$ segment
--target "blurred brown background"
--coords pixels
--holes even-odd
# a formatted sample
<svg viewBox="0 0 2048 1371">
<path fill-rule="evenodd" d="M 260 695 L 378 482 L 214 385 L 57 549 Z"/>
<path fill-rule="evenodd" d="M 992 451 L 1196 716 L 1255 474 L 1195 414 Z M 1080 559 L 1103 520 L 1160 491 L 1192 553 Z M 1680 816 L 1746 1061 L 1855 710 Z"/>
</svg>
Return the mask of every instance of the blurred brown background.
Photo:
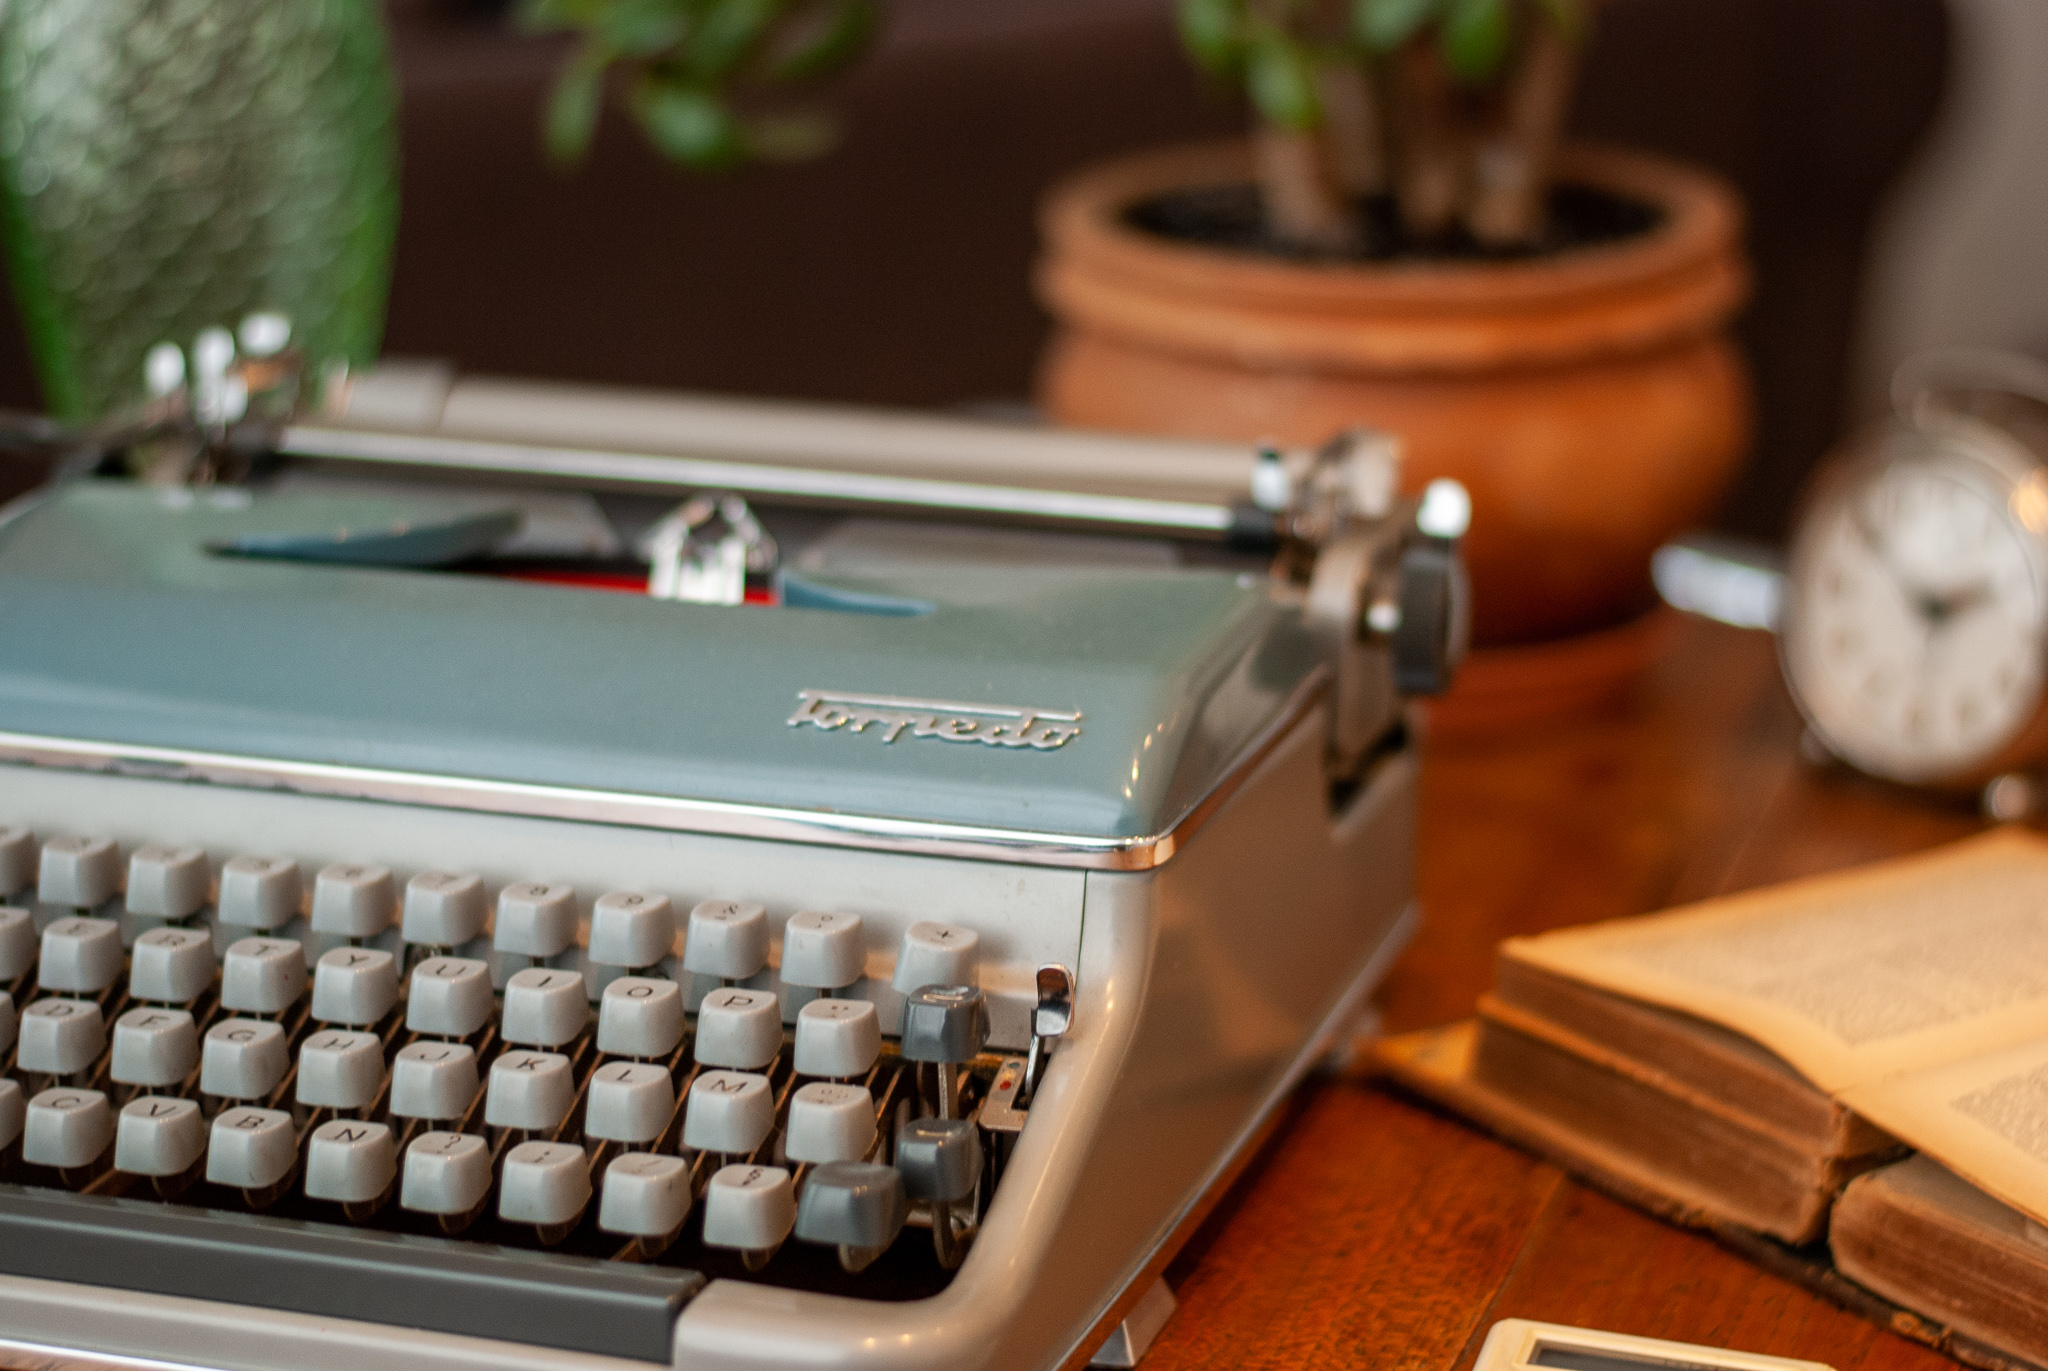
<svg viewBox="0 0 2048 1371">
<path fill-rule="evenodd" d="M 937 405 L 1026 397 L 1046 321 L 1029 294 L 1036 198 L 1052 179 L 1093 157 L 1238 129 L 1240 110 L 1205 90 L 1177 48 L 1168 0 L 890 0 L 891 25 L 875 53 L 834 95 L 849 132 L 837 155 L 810 165 L 696 179 L 652 155 L 622 118 L 610 115 L 588 164 L 568 174 L 547 167 L 538 148 L 537 113 L 562 47 L 512 30 L 501 6 L 476 0 L 392 0 L 389 13 L 404 102 L 403 214 L 386 351 L 445 357 L 472 371 L 898 404 Z M 1573 120 L 1577 132 L 1692 158 L 1729 176 L 1749 199 L 1757 292 L 1741 330 L 1758 386 L 1757 452 L 1722 516 L 1730 530 L 1775 537 L 1802 475 L 1842 429 L 1872 229 L 1886 194 L 1933 123 L 1947 78 L 1951 21 L 1941 0 L 1610 0 L 1601 10 Z M 10 305 L 0 337 L 0 404 L 34 404 L 34 387 Z"/>
</svg>

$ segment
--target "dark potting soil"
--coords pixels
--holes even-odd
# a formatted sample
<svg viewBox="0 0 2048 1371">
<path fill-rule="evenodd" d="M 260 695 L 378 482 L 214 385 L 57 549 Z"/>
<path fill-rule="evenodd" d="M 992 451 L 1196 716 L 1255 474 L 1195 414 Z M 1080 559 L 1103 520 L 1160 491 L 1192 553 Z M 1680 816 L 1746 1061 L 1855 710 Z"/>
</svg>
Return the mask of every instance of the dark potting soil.
<svg viewBox="0 0 2048 1371">
<path fill-rule="evenodd" d="M 1665 216 L 1657 206 L 1594 187 L 1564 183 L 1551 189 L 1547 219 L 1534 243 L 1504 248 L 1481 245 L 1460 227 L 1442 239 L 1418 243 L 1403 230 L 1393 196 L 1384 193 L 1364 198 L 1359 205 L 1364 230 L 1358 248 L 1348 252 L 1307 251 L 1281 242 L 1267 233 L 1257 189 L 1249 184 L 1180 188 L 1135 203 L 1122 216 L 1130 226 L 1161 238 L 1295 260 L 1382 262 L 1431 262 L 1510 261 L 1546 256 L 1634 237 L 1656 227 Z"/>
</svg>

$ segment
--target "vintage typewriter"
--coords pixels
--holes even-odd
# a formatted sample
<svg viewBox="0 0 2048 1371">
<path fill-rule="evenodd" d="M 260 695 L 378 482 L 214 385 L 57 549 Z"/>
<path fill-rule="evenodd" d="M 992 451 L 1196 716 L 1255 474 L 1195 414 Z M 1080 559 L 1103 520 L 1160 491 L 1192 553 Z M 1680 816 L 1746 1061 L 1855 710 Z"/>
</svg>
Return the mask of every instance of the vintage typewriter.
<svg viewBox="0 0 2048 1371">
<path fill-rule="evenodd" d="M 1462 491 L 1398 496 L 1392 445 L 1362 432 L 1310 453 L 1052 432 L 992 422 L 459 379 L 438 368 L 389 366 L 334 385 L 315 414 L 274 404 L 263 351 L 216 344 L 157 365 L 159 397 L 130 429 L 72 435 L 64 475 L 6 510 L 0 538 L 0 1362 L 61 1349 L 84 1365 L 499 1368 L 1130 1365 L 1172 1303 L 1157 1277 L 1299 1077 L 1345 1038 L 1411 923 L 1416 758 L 1403 697 L 1442 688 L 1460 650 Z"/>
</svg>

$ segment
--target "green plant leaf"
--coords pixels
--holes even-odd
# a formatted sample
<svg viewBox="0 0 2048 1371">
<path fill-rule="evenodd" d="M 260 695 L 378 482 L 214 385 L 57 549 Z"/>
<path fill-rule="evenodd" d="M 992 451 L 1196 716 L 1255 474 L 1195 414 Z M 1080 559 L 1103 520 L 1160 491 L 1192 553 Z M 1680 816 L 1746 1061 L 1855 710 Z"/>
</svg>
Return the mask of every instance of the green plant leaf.
<svg viewBox="0 0 2048 1371">
<path fill-rule="evenodd" d="M 717 0 L 704 11 L 686 47 L 683 64 L 685 71 L 700 82 L 712 82 L 727 74 L 747 57 L 783 9 L 786 0 Z"/>
<path fill-rule="evenodd" d="M 620 54 L 639 57 L 652 56 L 675 46 L 683 40 L 689 29 L 687 9 L 683 0 L 607 0 L 600 6 L 601 19 L 594 27 Z"/>
<path fill-rule="evenodd" d="M 515 12 L 515 22 L 519 28 L 532 32 L 553 32 L 567 29 L 591 27 L 598 22 L 607 0 L 522 0 Z"/>
<path fill-rule="evenodd" d="M 780 49 L 767 70 L 771 80 L 797 82 L 823 78 L 847 66 L 868 46 L 878 26 L 878 15 L 872 0 L 825 0 L 794 16 L 785 28 L 792 40 L 778 45 Z"/>
<path fill-rule="evenodd" d="M 1354 34 L 1363 47 L 1375 53 L 1387 53 L 1409 41 L 1423 26 L 1439 14 L 1444 0 L 1355 0 L 1352 14 Z"/>
<path fill-rule="evenodd" d="M 1449 0 L 1449 7 L 1441 24 L 1441 49 L 1446 65 L 1456 78 L 1470 85 L 1481 85 L 1491 80 L 1501 69 L 1512 39 L 1512 17 L 1509 10 L 1509 0 Z"/>
<path fill-rule="evenodd" d="M 600 117 L 605 75 L 611 54 L 596 44 L 586 44 L 562 70 L 553 88 L 546 113 L 545 138 L 548 153 L 556 163 L 566 165 L 580 161 L 587 152 Z"/>
<path fill-rule="evenodd" d="M 1568 43 L 1576 43 L 1583 39 L 1589 25 L 1589 12 L 1584 0 L 1536 0 L 1538 8 L 1554 30 Z"/>
<path fill-rule="evenodd" d="M 1184 46 L 1202 68 L 1216 76 L 1226 77 L 1234 74 L 1244 63 L 1245 49 L 1243 34 L 1245 17 L 1243 0 L 1181 0 L 1178 11 L 1178 29 Z"/>
<path fill-rule="evenodd" d="M 740 126 L 714 91 L 652 78 L 641 83 L 634 102 L 635 112 L 654 145 L 665 154 L 695 168 L 708 170 L 730 167 L 745 159 Z"/>
<path fill-rule="evenodd" d="M 1253 36 L 1247 52 L 1247 88 L 1257 112 L 1270 123 L 1302 132 L 1317 127 L 1322 117 L 1313 68 L 1305 52 L 1285 33 L 1275 28 L 1262 26 Z"/>
<path fill-rule="evenodd" d="M 768 162 L 796 162 L 818 157 L 832 150 L 839 140 L 841 130 L 836 120 L 823 113 L 803 111 L 751 117 L 742 126 L 744 151 L 751 157 Z"/>
</svg>

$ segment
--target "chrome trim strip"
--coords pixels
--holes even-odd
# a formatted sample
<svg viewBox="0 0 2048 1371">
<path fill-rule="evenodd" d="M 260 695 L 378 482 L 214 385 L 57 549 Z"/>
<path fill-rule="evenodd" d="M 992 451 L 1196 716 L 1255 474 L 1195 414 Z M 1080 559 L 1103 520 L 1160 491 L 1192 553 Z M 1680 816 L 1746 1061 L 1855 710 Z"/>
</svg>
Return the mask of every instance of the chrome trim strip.
<svg viewBox="0 0 2048 1371">
<path fill-rule="evenodd" d="M 996 514 L 1112 526 L 1155 528 L 1215 536 L 1228 532 L 1233 519 L 1229 506 L 921 479 L 708 459 L 294 425 L 283 432 L 275 449 L 285 455 L 352 460 L 400 466 L 564 478 L 586 483 L 724 490 L 830 501 Z"/>
<path fill-rule="evenodd" d="M 49 1344 L 0 1338 L 0 1366 L 18 1365 L 35 1367 L 42 1371 L 209 1371 L 209 1367 L 194 1363 L 173 1362 L 138 1356 L 76 1349 Z"/>
<path fill-rule="evenodd" d="M 1162 864 L 1187 842 L 1326 691 L 1327 673 L 1320 667 L 1309 675 L 1206 795 L 1161 833 L 1145 837 L 1108 838 L 502 781 L 0 732 L 0 763 L 469 811 L 849 848 L 1094 870 L 1149 870 Z"/>
</svg>

